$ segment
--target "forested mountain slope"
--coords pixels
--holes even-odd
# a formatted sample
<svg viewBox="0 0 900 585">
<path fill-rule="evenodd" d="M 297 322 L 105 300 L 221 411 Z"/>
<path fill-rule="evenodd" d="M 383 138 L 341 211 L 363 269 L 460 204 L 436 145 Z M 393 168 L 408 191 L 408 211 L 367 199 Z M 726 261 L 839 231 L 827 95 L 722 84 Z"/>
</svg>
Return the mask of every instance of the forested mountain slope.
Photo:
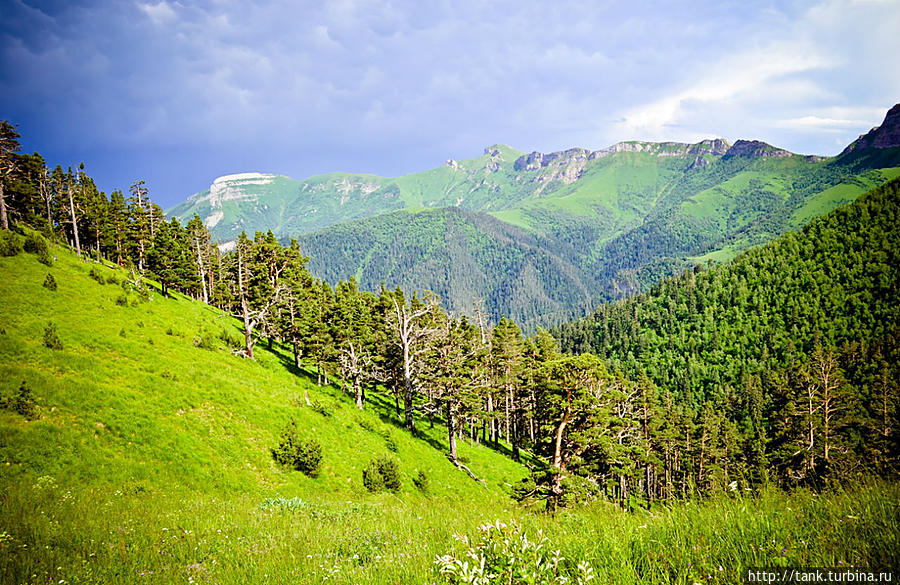
<svg viewBox="0 0 900 585">
<path fill-rule="evenodd" d="M 731 262 L 708 269 L 698 267 L 658 283 L 650 291 L 597 309 L 591 316 L 560 326 L 554 332 L 567 352 L 593 351 L 623 365 L 627 370 L 644 372 L 662 388 L 692 403 L 732 393 L 747 385 L 749 377 L 770 376 L 796 366 L 813 353 L 817 345 L 841 351 L 848 363 L 883 360 L 896 366 L 900 337 L 900 181 L 895 179 L 851 203 L 809 223 L 798 233 L 790 232 L 765 245 L 744 252 Z"/>
<path fill-rule="evenodd" d="M 555 241 L 524 231 L 485 214 L 449 207 L 433 210 L 401 211 L 339 226 L 299 238 L 303 253 L 310 256 L 309 270 L 332 283 L 354 273 L 363 289 L 378 290 L 383 282 L 407 290 L 430 290 L 438 294 L 446 308 L 456 314 L 472 314 L 477 310 L 486 310 L 494 322 L 504 315 L 514 315 L 528 330 L 545 323 L 546 316 L 581 316 L 591 305 L 595 281 L 580 269 L 571 249 Z"/>
</svg>

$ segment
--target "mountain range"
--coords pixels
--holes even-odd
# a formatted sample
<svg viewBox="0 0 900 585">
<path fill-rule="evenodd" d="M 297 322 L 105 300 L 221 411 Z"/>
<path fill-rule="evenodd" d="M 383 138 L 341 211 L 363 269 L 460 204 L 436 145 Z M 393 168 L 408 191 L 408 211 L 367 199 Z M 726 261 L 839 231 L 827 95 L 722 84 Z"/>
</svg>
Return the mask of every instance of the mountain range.
<svg viewBox="0 0 900 585">
<path fill-rule="evenodd" d="M 309 259 L 310 272 L 331 282 L 354 275 L 363 288 L 376 289 L 381 285 L 436 292 L 450 311 L 468 314 L 481 305 L 494 319 L 507 314 L 529 329 L 582 316 L 598 303 L 647 289 L 662 277 L 676 273 L 693 264 L 724 260 L 849 202 L 866 191 L 900 175 L 900 104 L 890 109 L 883 123 L 852 143 L 837 157 L 802 156 L 759 141 L 711 139 L 692 144 L 625 141 L 601 150 L 575 148 L 559 152 L 526 154 L 504 145 L 487 146 L 481 156 L 463 161 L 449 160 L 438 168 L 393 178 L 337 172 L 297 181 L 280 175 L 249 173 L 220 177 L 208 188 L 166 212 L 185 221 L 197 213 L 226 250 L 240 232 L 271 231 L 282 240 L 296 238 Z"/>
</svg>

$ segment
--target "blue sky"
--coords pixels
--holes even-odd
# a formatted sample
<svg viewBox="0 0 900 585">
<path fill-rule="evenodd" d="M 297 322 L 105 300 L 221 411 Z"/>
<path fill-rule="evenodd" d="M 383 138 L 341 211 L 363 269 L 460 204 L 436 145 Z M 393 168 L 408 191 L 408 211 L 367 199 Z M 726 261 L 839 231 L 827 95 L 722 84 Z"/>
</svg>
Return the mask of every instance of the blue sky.
<svg viewBox="0 0 900 585">
<path fill-rule="evenodd" d="M 477 157 L 488 144 L 504 143 L 526 151 L 548 151 L 577 146 L 595 149 L 628 139 L 692 141 L 708 137 L 760 139 L 800 153 L 834 155 L 857 136 L 880 123 L 888 107 L 900 101 L 900 0 L 796 2 L 661 1 L 384 1 L 350 0 L 309 2 L 240 0 L 176 1 L 0 0 L 0 117 L 19 125 L 25 150 L 42 152 L 51 164 L 76 165 L 81 161 L 106 192 L 145 179 L 155 200 L 167 207 L 208 186 L 217 175 L 248 171 L 275 172 L 298 178 L 329 171 L 369 172 L 389 176 L 433 168 L 447 159 Z"/>
</svg>

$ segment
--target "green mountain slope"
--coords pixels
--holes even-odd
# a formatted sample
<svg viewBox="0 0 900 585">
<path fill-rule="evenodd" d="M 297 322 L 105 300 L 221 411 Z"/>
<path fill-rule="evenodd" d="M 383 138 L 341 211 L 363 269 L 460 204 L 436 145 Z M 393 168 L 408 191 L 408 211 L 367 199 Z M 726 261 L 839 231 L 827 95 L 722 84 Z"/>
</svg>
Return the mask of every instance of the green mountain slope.
<svg viewBox="0 0 900 585">
<path fill-rule="evenodd" d="M 449 162 L 437 169 L 390 179 L 368 175 L 330 174 L 295 182 L 279 177 L 217 180 L 208 192 L 198 194 L 169 212 L 185 219 L 197 211 L 223 243 L 243 231 L 272 230 L 280 238 L 301 237 L 314 257 L 313 273 L 324 278 L 355 273 L 363 283 L 412 286 L 441 292 L 453 310 L 471 311 L 472 299 L 484 298 L 492 315 L 506 314 L 526 324 L 559 322 L 594 303 L 642 291 L 662 277 L 671 275 L 694 263 L 731 258 L 741 250 L 763 243 L 851 200 L 868 189 L 900 175 L 900 108 L 894 107 L 881 125 L 837 157 L 827 159 L 797 155 L 758 141 L 705 140 L 697 144 L 626 142 L 595 152 L 577 148 L 561 152 L 524 154 L 504 146 L 488 147 L 480 158 Z M 493 234 L 499 231 L 519 240 L 539 256 L 564 259 L 567 267 L 563 278 L 529 277 L 520 282 L 514 295 L 505 284 L 506 254 L 493 246 Z M 466 246 L 449 249 L 453 237 L 442 232 L 447 222 L 418 220 L 412 233 L 402 214 L 366 220 L 401 210 L 439 209 L 447 207 L 486 213 L 518 230 L 485 221 L 471 225 L 488 230 L 468 237 Z M 343 239 L 355 236 L 350 225 L 357 220 L 360 232 L 377 233 L 378 246 L 360 241 L 361 249 L 346 254 Z M 571 302 L 586 286 L 590 289 L 588 302 Z M 428 268 L 436 257 L 447 263 L 441 271 Z M 553 308 L 563 298 L 569 311 Z M 384 255 L 386 241 L 397 255 Z M 463 266 L 477 266 L 479 270 L 463 271 Z M 516 295 L 527 297 L 517 306 Z M 435 231 L 424 234 L 427 224 Z"/>
<path fill-rule="evenodd" d="M 299 238 L 303 253 L 310 257 L 309 268 L 312 273 L 333 282 L 345 277 L 351 268 L 363 289 L 377 290 L 383 282 L 407 290 L 430 290 L 438 294 L 446 308 L 456 314 L 471 314 L 478 306 L 486 309 L 494 321 L 511 314 L 528 329 L 547 324 L 546 315 L 578 317 L 590 307 L 595 283 L 577 265 L 571 250 L 555 241 L 523 231 L 483 213 L 469 212 L 453 207 L 432 210 L 402 211 L 340 225 Z"/>
</svg>

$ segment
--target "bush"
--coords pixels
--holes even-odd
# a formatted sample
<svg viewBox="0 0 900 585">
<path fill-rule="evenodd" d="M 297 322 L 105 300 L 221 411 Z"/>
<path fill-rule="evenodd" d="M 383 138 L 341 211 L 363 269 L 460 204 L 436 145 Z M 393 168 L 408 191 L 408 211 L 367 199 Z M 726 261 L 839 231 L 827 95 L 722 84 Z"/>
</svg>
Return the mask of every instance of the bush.
<svg viewBox="0 0 900 585">
<path fill-rule="evenodd" d="M 388 450 L 394 453 L 398 453 L 398 446 L 395 440 L 392 436 L 388 435 L 385 439 L 385 443 Z"/>
<path fill-rule="evenodd" d="M 429 481 L 427 476 L 423 470 L 419 470 L 417 474 L 413 479 L 413 482 L 417 489 L 424 493 L 428 491 Z"/>
<path fill-rule="evenodd" d="M 126 295 L 122 294 L 117 297 L 115 301 L 118 306 L 127 306 L 128 304 L 128 299 Z"/>
<path fill-rule="evenodd" d="M 281 435 L 278 446 L 270 452 L 278 464 L 290 467 L 305 474 L 310 477 L 318 477 L 323 458 L 321 444 L 315 439 L 302 440 L 299 436 L 296 422 L 292 419 Z"/>
<path fill-rule="evenodd" d="M 201 330 L 193 337 L 193 345 L 196 347 L 211 350 L 216 349 L 215 339 L 211 333 Z"/>
<path fill-rule="evenodd" d="M 106 283 L 109 284 L 118 286 L 122 283 L 121 282 L 119 278 L 117 278 L 115 274 L 110 274 L 106 279 Z"/>
<path fill-rule="evenodd" d="M 18 255 L 22 250 L 22 243 L 18 236 L 13 233 L 6 231 L 0 231 L 0 256 L 4 256 L 8 257 Z"/>
<path fill-rule="evenodd" d="M 48 348 L 58 350 L 62 350 L 63 348 L 62 344 L 57 332 L 55 324 L 51 322 L 44 330 L 43 343 Z"/>
<path fill-rule="evenodd" d="M 49 267 L 53 265 L 53 260 L 50 254 L 49 250 L 45 249 L 37 252 L 37 260 L 41 263 Z"/>
<path fill-rule="evenodd" d="M 540 533 L 530 537 L 515 524 L 509 525 L 499 522 L 479 527 L 480 534 L 478 538 L 461 537 L 461 541 L 466 545 L 466 552 L 459 554 L 449 554 L 437 557 L 436 562 L 440 575 L 449 583 L 498 583 L 520 585 L 551 585 L 569 583 L 581 585 L 594 580 L 595 576 L 589 563 L 583 561 L 572 567 L 573 563 L 567 563 L 558 550 L 554 552 L 547 537 Z"/>
<path fill-rule="evenodd" d="M 25 237 L 24 244 L 24 251 L 33 254 L 39 254 L 42 252 L 48 253 L 49 251 L 48 245 L 45 239 L 37 233 L 30 233 Z"/>
<path fill-rule="evenodd" d="M 48 274 L 43 282 L 43 287 L 51 291 L 57 291 L 57 283 L 55 279 L 52 274 Z"/>
<path fill-rule="evenodd" d="M 333 415 L 331 411 L 326 404 L 317 400 L 313 400 L 310 405 L 310 409 L 327 418 Z"/>
<path fill-rule="evenodd" d="M 366 468 L 363 469 L 362 476 L 363 484 L 366 489 L 371 492 L 378 492 L 384 489 L 384 480 L 379 468 L 378 462 L 375 460 L 371 460 Z"/>
<path fill-rule="evenodd" d="M 234 349 L 241 349 L 244 345 L 244 340 L 241 338 L 231 333 L 226 328 L 221 328 L 217 337 L 224 343 L 226 347 Z"/>
<path fill-rule="evenodd" d="M 34 420 L 37 416 L 37 405 L 25 381 L 23 381 L 18 390 L 15 397 L 11 400 L 11 409 L 29 420 Z"/>
<path fill-rule="evenodd" d="M 23 381 L 15 396 L 8 400 L 4 400 L 0 401 L 0 407 L 17 413 L 29 420 L 33 420 L 38 418 L 37 411 L 37 405 L 25 381 Z"/>
<path fill-rule="evenodd" d="M 388 457 L 383 457 L 376 460 L 371 460 L 367 467 L 363 471 L 363 483 L 367 490 L 371 492 L 376 492 L 385 489 L 392 491 L 399 491 L 401 484 L 399 465 L 395 459 Z"/>
<path fill-rule="evenodd" d="M 95 268 L 91 268 L 89 274 L 90 278 L 91 278 L 97 282 L 102 285 L 106 285 L 106 278 Z"/>
</svg>

